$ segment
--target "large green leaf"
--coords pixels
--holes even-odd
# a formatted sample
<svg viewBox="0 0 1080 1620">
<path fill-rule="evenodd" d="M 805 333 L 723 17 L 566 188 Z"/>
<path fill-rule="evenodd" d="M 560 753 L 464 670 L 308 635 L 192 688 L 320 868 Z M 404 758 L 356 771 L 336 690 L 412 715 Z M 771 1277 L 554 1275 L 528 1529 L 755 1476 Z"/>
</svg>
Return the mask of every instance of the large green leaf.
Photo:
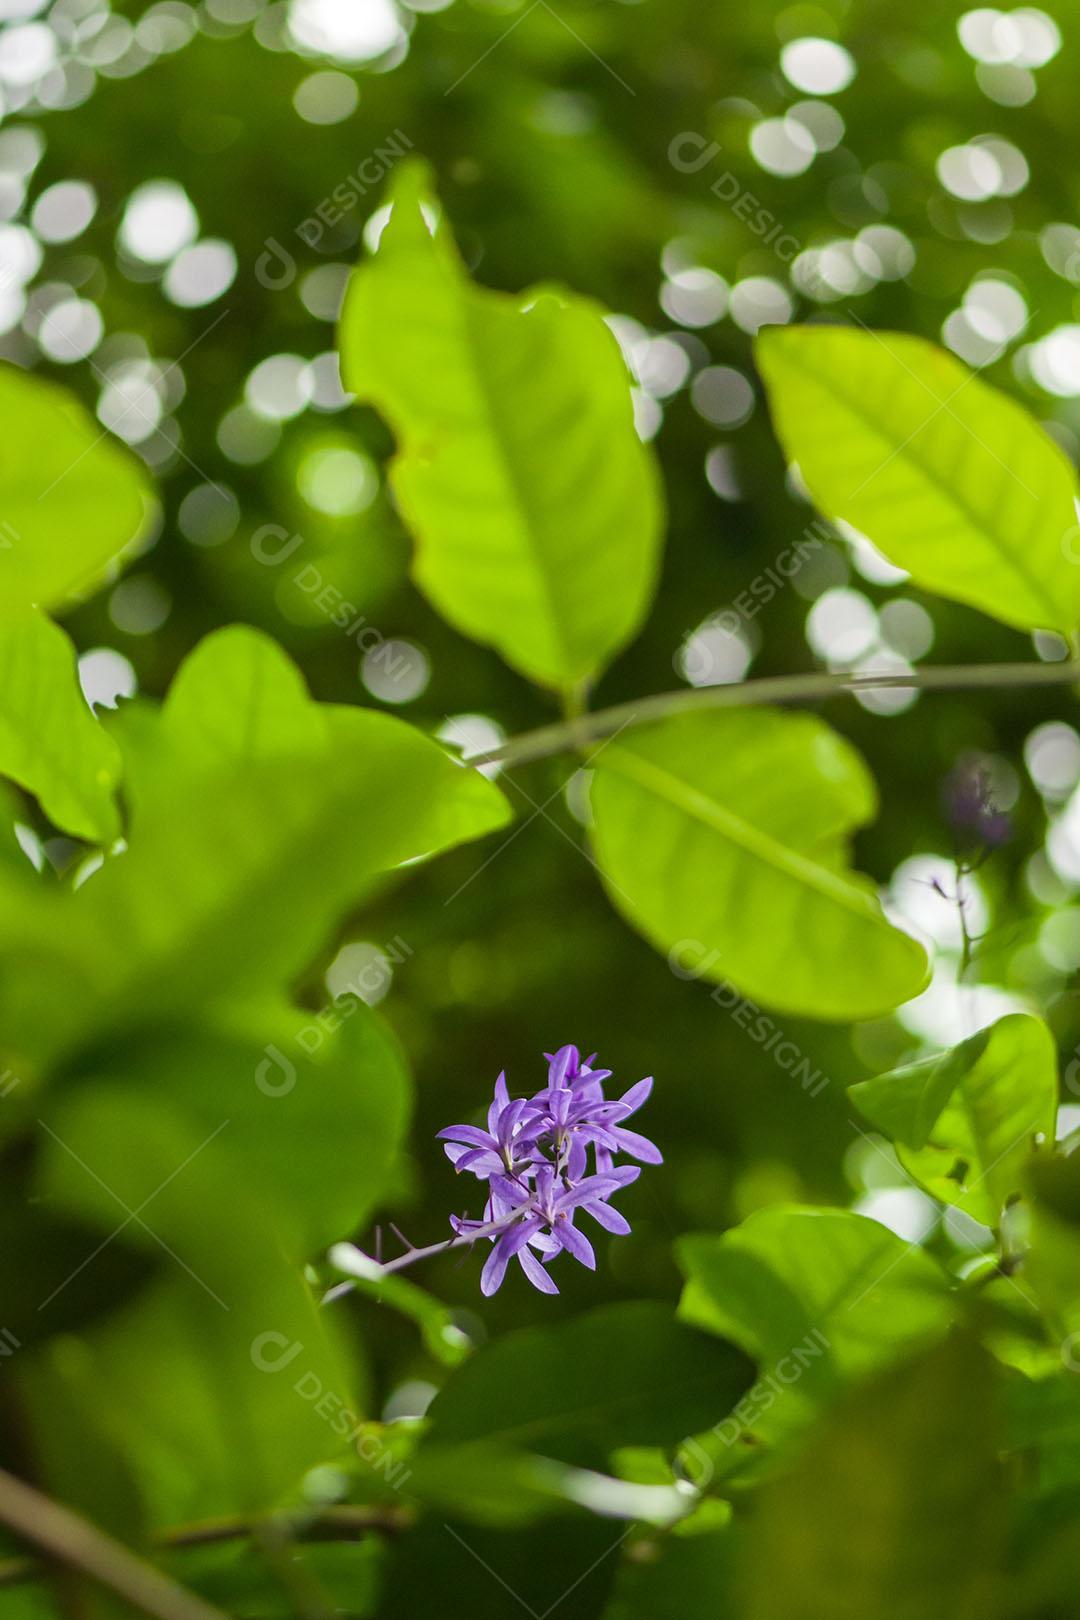
<svg viewBox="0 0 1080 1620">
<path fill-rule="evenodd" d="M 79 403 L 66 392 L 5 362 L 0 365 L 0 616 L 24 606 L 57 607 L 88 594 L 140 547 L 156 510 L 150 482 L 140 460 L 101 429 Z"/>
<path fill-rule="evenodd" d="M 238 771 L 195 773 L 178 783 L 170 805 L 137 821 L 130 851 L 110 864 L 80 891 L 82 921 L 100 944 L 95 965 L 104 994 L 124 994 L 137 1006 L 176 1006 L 189 997 L 209 998 L 229 987 L 255 989 L 290 978 L 324 945 L 330 923 L 375 875 L 497 828 L 509 817 L 504 800 L 482 777 L 457 765 L 439 747 L 402 722 L 374 712 L 338 709 L 320 715 L 328 727 L 327 743 L 316 755 L 308 750 L 255 763 Z M 167 910 L 157 900 L 163 890 L 171 896 Z"/>
<path fill-rule="evenodd" d="M 633 1445 L 673 1446 L 685 1436 L 725 1416 L 753 1381 L 753 1365 L 742 1352 L 677 1322 L 668 1308 L 654 1301 L 600 1307 L 573 1321 L 515 1333 L 483 1349 L 452 1376 L 429 1410 L 431 1428 L 418 1452 L 478 1442 L 525 1450 L 574 1464 L 603 1465 L 616 1448 Z"/>
<path fill-rule="evenodd" d="M 437 1611 L 441 1620 L 519 1620 L 520 1616 L 550 1617 L 554 1620 L 599 1620 L 612 1586 L 627 1526 L 595 1515 L 578 1514 L 542 1524 L 501 1531 L 450 1519 L 442 1512 L 424 1518 L 417 1527 L 395 1541 L 387 1562 L 376 1620 L 408 1620 Z"/>
<path fill-rule="evenodd" d="M 658 1301 L 603 1306 L 569 1322 L 516 1332 L 485 1347 L 451 1377 L 429 1409 L 430 1427 L 413 1459 L 410 1486 L 436 1503 L 436 1511 L 402 1542 L 389 1572 L 381 1617 L 415 1612 L 421 1591 L 449 1590 L 444 1612 L 495 1619 L 510 1614 L 508 1590 L 528 1609 L 595 1620 L 614 1574 L 619 1548 L 629 1530 L 617 1520 L 634 1514 L 622 1505 L 635 1487 L 599 1474 L 615 1449 L 631 1445 L 674 1447 L 684 1436 L 726 1414 L 752 1383 L 753 1365 L 740 1351 L 680 1325 Z M 557 1506 L 560 1493 L 592 1508 L 592 1514 L 557 1518 L 530 1529 L 495 1528 Z M 529 1557 L 530 1542 L 557 1548 L 557 1557 Z"/>
<path fill-rule="evenodd" d="M 915 1343 L 932 1338 L 946 1330 L 952 1316 L 945 1275 L 928 1256 L 870 1218 L 842 1210 L 779 1207 L 761 1211 L 724 1235 L 701 1234 L 679 1239 L 676 1256 L 688 1280 L 678 1311 L 684 1319 L 733 1340 L 761 1362 L 762 1376 L 754 1398 L 717 1432 L 718 1455 L 726 1458 L 730 1447 L 748 1433 L 772 1440 L 803 1424 L 809 1414 L 835 1397 L 847 1382 L 865 1376 Z"/>
<path fill-rule="evenodd" d="M 86 1335 L 73 1357 L 57 1339 L 42 1352 L 41 1364 L 66 1383 L 72 1400 L 100 1417 L 113 1443 L 128 1457 L 155 1528 L 213 1514 L 267 1509 L 297 1485 L 304 1469 L 343 1451 L 342 1433 L 316 1405 L 327 1390 L 347 1409 L 353 1404 L 330 1314 L 319 1310 L 296 1268 L 282 1253 L 281 1230 L 289 1225 L 269 1191 L 248 1178 L 249 1149 L 238 1140 L 251 1126 L 251 1116 L 232 1118 L 225 1095 L 213 1123 L 161 1098 L 103 1081 L 57 1096 L 44 1111 L 39 1193 L 50 1207 L 95 1222 L 100 1245 L 131 1244 L 158 1260 L 157 1280 L 99 1329 Z M 42 1315 L 57 1309 L 69 1284 L 66 1275 L 42 1277 Z M 89 1246 L 80 1264 L 91 1273 L 102 1255 Z M 268 1111 L 276 1100 L 259 1098 Z"/>
<path fill-rule="evenodd" d="M 534 680 L 563 690 L 593 676 L 638 629 L 653 593 L 662 507 L 652 457 L 634 433 L 627 371 L 597 308 L 578 298 L 546 288 L 512 296 L 475 287 L 467 278 L 444 226 L 432 235 L 423 169 L 409 165 L 398 174 L 391 215 L 373 260 L 355 272 L 346 301 L 340 333 L 344 386 L 383 412 L 399 442 L 392 483 L 404 517 L 417 542 L 415 578 L 441 613 L 463 632 L 498 649 L 508 662 Z"/>
<path fill-rule="evenodd" d="M 244 625 L 232 625 L 207 635 L 186 658 L 174 678 L 162 708 L 163 737 L 171 757 L 183 757 L 185 764 L 209 766 L 262 758 L 318 746 L 325 737 L 318 706 L 311 702 L 300 670 L 270 636 Z"/>
<path fill-rule="evenodd" d="M 846 834 L 872 818 L 876 801 L 874 783 L 852 747 L 817 718 L 756 710 L 684 715 L 620 737 L 598 753 L 593 791 L 597 860 L 613 904 L 659 948 L 670 953 L 677 970 L 725 982 L 782 1010 L 828 1019 L 866 1018 L 883 1013 L 922 990 L 927 976 L 926 954 L 914 940 L 887 924 L 872 884 L 846 868 Z"/>
<path fill-rule="evenodd" d="M 403 1143 L 409 1115 L 410 1081 L 401 1051 L 378 1014 L 352 995 L 340 998 L 319 1017 L 275 1002 L 225 1007 L 201 1021 L 190 1012 L 181 1025 L 168 1024 L 132 1038 L 89 1074 L 80 1074 L 79 1085 L 122 1090 L 179 1110 L 193 1131 L 208 1134 L 228 1116 L 228 1145 L 248 1195 L 262 1202 L 286 1252 L 296 1261 L 314 1257 L 329 1244 L 358 1230 L 388 1188 Z"/>
<path fill-rule="evenodd" d="M 46 815 L 63 831 L 102 842 L 116 837 L 120 827 L 113 794 L 120 774 L 120 752 L 87 706 L 80 688 L 74 650 L 64 631 L 34 609 L 0 620 L 0 771 L 36 795 Z"/>
<path fill-rule="evenodd" d="M 1014 1280 L 1027 1299 L 1033 1296 L 1040 1305 L 1050 1327 L 1053 1343 L 1059 1348 L 1064 1365 L 1074 1374 L 1080 1370 L 1080 1154 L 1075 1152 L 1066 1157 L 1044 1159 L 1032 1165 L 1028 1180 L 1033 1194 L 1030 1245 L 1021 1270 Z"/>
<path fill-rule="evenodd" d="M 766 1486 L 757 1500 L 743 1561 L 744 1593 L 738 1612 L 748 1620 L 879 1620 L 980 1620 L 997 1611 L 992 1599 L 1001 1563 L 1002 1479 L 996 1445 L 993 1366 L 976 1344 L 962 1340 L 940 1346 L 915 1362 L 895 1369 L 848 1401 L 816 1435 L 788 1473 Z"/>
<path fill-rule="evenodd" d="M 259 997 L 288 984 L 327 943 L 335 920 L 367 890 L 375 876 L 490 831 L 506 822 L 510 812 L 499 790 L 409 725 L 375 711 L 315 704 L 292 690 L 284 697 L 285 661 L 271 644 L 244 631 L 214 638 L 210 651 L 196 651 L 196 677 L 178 676 L 182 700 L 161 717 L 145 710 L 137 727 L 118 730 L 127 751 L 135 808 L 128 851 L 111 859 L 74 894 L 52 894 L 37 907 L 29 941 L 65 975 L 65 999 L 45 1021 L 34 986 L 42 977 L 42 964 L 21 953 L 0 988 L 0 1022 L 14 1048 L 53 1056 L 73 1041 L 116 1025 L 138 1023 L 243 992 Z M 215 662 L 227 690 L 243 660 L 259 665 L 278 718 L 255 719 L 257 704 L 248 705 L 238 722 L 224 723 L 216 714 Z"/>
<path fill-rule="evenodd" d="M 823 325 L 767 328 L 757 339 L 758 362 L 766 383 L 777 433 L 788 457 L 795 462 L 817 506 L 827 517 L 851 523 L 922 586 L 985 611 L 1013 626 L 1073 633 L 1080 618 L 1080 573 L 1073 544 L 1079 486 L 1069 458 L 1022 407 L 982 381 L 953 356 L 918 336 Z"/>
<path fill-rule="evenodd" d="M 902 1165 L 936 1197 L 959 1207 L 984 1224 L 996 1229 L 1008 1199 L 1020 1192 L 1024 1170 L 1037 1145 L 1053 1143 L 1057 1100 L 1056 1054 L 1052 1036 L 1042 1020 L 1026 1014 L 1011 1014 L 952 1050 L 849 1087 L 850 1096 L 868 1120 L 896 1143 Z"/>
<path fill-rule="evenodd" d="M 645 1557 L 623 1561 L 611 1603 L 604 1611 L 602 1620 L 686 1620 L 688 1614 L 716 1619 L 737 1613 L 733 1585 L 733 1555 L 735 1538 L 730 1530 L 707 1533 L 671 1535 L 649 1547 Z"/>
</svg>

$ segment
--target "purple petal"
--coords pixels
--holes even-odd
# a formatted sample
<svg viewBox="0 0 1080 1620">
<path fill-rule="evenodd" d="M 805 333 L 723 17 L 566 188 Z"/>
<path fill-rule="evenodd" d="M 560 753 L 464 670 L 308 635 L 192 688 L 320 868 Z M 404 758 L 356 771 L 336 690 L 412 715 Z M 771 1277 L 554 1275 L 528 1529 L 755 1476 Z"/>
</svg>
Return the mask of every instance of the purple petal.
<svg viewBox="0 0 1080 1620">
<path fill-rule="evenodd" d="M 493 1102 L 489 1106 L 487 1117 L 488 1129 L 494 1136 L 497 1132 L 502 1111 L 508 1106 L 509 1098 L 505 1072 L 499 1074 L 495 1085 Z"/>
<path fill-rule="evenodd" d="M 593 1069 L 584 1066 L 571 1082 L 572 1088 L 577 1089 L 587 1087 L 595 1088 L 598 1093 L 602 1092 L 602 1083 L 611 1077 L 613 1072 L 609 1069 Z"/>
<path fill-rule="evenodd" d="M 567 1073 L 577 1074 L 580 1058 L 578 1049 L 572 1045 L 565 1045 L 558 1050 L 549 1061 L 549 1088 L 561 1088 L 565 1085 Z"/>
<path fill-rule="evenodd" d="M 525 1106 L 524 1099 L 517 1099 L 508 1103 L 496 1123 L 495 1131 L 501 1146 L 505 1147 L 509 1145 L 514 1135 L 515 1130 Z"/>
<path fill-rule="evenodd" d="M 595 1200 L 581 1206 L 583 1212 L 589 1215 L 608 1231 L 620 1235 L 627 1235 L 631 1230 L 630 1224 L 621 1213 L 608 1204 L 599 1200 Z"/>
<path fill-rule="evenodd" d="M 593 1249 L 587 1238 L 567 1221 L 560 1221 L 553 1229 L 553 1234 L 557 1242 L 580 1262 L 590 1270 L 596 1270 L 596 1261 Z"/>
<path fill-rule="evenodd" d="M 534 1238 L 541 1230 L 543 1223 L 539 1217 L 527 1217 L 510 1228 L 500 1242 L 505 1244 L 509 1256 L 515 1254 Z"/>
<path fill-rule="evenodd" d="M 634 1112 L 647 1100 L 651 1093 L 653 1085 L 652 1076 L 643 1079 L 629 1089 L 620 1100 L 625 1109 L 627 1114 Z"/>
<path fill-rule="evenodd" d="M 539 1291 L 549 1294 L 559 1294 L 558 1288 L 543 1265 L 531 1253 L 526 1246 L 518 1252 L 517 1258 L 527 1278 Z"/>
<path fill-rule="evenodd" d="M 558 1129 L 563 1129 L 568 1122 L 574 1095 L 567 1089 L 553 1091 L 550 1095 L 550 1110 L 552 1119 Z"/>
<path fill-rule="evenodd" d="M 507 1240 L 511 1234 L 506 1232 L 497 1241 L 484 1265 L 481 1276 L 481 1292 L 488 1298 L 497 1291 L 504 1279 L 507 1266 L 513 1251 L 507 1248 Z"/>
<path fill-rule="evenodd" d="M 504 1168 L 503 1160 L 500 1156 L 486 1149 L 474 1149 L 466 1148 L 455 1162 L 455 1167 L 459 1172 L 469 1170 L 481 1179 L 486 1179 L 492 1175 L 500 1173 Z"/>
<path fill-rule="evenodd" d="M 613 1175 L 609 1177 L 590 1176 L 576 1186 L 562 1192 L 556 1199 L 556 1208 L 561 1211 L 567 1211 L 594 1200 L 604 1201 L 620 1188 L 622 1183 L 615 1181 Z"/>
<path fill-rule="evenodd" d="M 613 1129 L 609 1130 L 598 1124 L 589 1124 L 578 1127 L 578 1133 L 587 1141 L 591 1141 L 613 1153 L 619 1151 L 619 1145 Z"/>
<path fill-rule="evenodd" d="M 590 1122 L 605 1123 L 616 1122 L 628 1116 L 631 1111 L 622 1101 L 597 1101 L 585 1100 L 576 1104 L 570 1114 L 570 1123 Z"/>
<path fill-rule="evenodd" d="M 641 1172 L 638 1166 L 625 1165 L 614 1167 L 600 1174 L 598 1178 L 612 1186 L 621 1188 L 630 1185 L 640 1177 Z"/>
<path fill-rule="evenodd" d="M 655 1164 L 663 1163 L 663 1157 L 658 1148 L 647 1138 L 635 1132 L 616 1126 L 612 1133 L 617 1140 L 619 1149 L 644 1163 Z"/>
<path fill-rule="evenodd" d="M 529 1189 L 503 1175 L 493 1175 L 489 1182 L 489 1199 L 496 1219 L 509 1212 L 518 1209 L 529 1200 L 531 1195 Z"/>
<path fill-rule="evenodd" d="M 579 1135 L 575 1134 L 570 1142 L 567 1160 L 567 1174 L 572 1182 L 579 1182 L 585 1174 L 587 1166 L 587 1149 L 585 1140 Z"/>
<path fill-rule="evenodd" d="M 456 1125 L 437 1132 L 437 1140 L 452 1140 L 468 1144 L 470 1146 L 496 1150 L 498 1145 L 491 1135 L 477 1127 L 466 1125 Z"/>
</svg>

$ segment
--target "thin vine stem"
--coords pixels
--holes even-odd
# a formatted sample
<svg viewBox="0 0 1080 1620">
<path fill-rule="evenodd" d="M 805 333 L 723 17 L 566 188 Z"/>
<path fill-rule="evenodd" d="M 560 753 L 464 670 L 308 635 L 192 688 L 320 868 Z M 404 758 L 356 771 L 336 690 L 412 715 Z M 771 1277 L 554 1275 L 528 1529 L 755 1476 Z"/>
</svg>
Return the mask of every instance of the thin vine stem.
<svg viewBox="0 0 1080 1620">
<path fill-rule="evenodd" d="M 377 1507 L 340 1505 L 325 1507 L 311 1519 L 285 1520 L 286 1528 L 296 1541 L 302 1543 L 353 1540 L 371 1533 L 395 1536 L 412 1521 L 408 1512 L 395 1506 Z M 161 1551 L 171 1551 L 255 1537 L 266 1521 L 243 1516 L 230 1516 L 181 1526 L 162 1535 L 157 1545 Z M 0 1561 L 0 1589 L 42 1580 L 47 1575 L 47 1566 L 28 1556 Z M 220 1612 L 202 1604 L 203 1612 L 216 1615 Z"/>
<path fill-rule="evenodd" d="M 33 1543 L 48 1557 L 104 1586 L 155 1620 L 227 1620 L 222 1611 L 176 1583 L 87 1520 L 5 1470 L 0 1470 L 0 1521 L 22 1539 Z M 27 1565 L 43 1574 L 42 1566 Z M 22 1568 L 29 1561 L 15 1561 Z"/>
<path fill-rule="evenodd" d="M 406 1268 L 420 1260 L 457 1249 L 474 1245 L 478 1240 L 504 1232 L 509 1224 L 506 1216 L 466 1233 L 458 1235 L 421 1248 L 410 1247 L 401 1255 L 390 1261 L 377 1261 L 359 1251 L 357 1255 L 365 1261 L 370 1268 L 363 1279 L 375 1282 Z M 355 1277 L 331 1287 L 322 1297 L 320 1303 L 325 1305 L 355 1289 Z"/>
<path fill-rule="evenodd" d="M 588 747 L 629 727 L 648 724 L 674 715 L 723 708 L 821 701 L 862 691 L 902 688 L 923 691 L 1001 690 L 1080 685 L 1080 659 L 1053 663 L 1001 663 L 977 665 L 926 666 L 903 673 L 852 673 L 820 672 L 756 678 L 747 681 L 654 694 L 523 733 L 492 750 L 466 757 L 466 763 L 476 768 L 493 764 L 515 766 Z"/>
</svg>

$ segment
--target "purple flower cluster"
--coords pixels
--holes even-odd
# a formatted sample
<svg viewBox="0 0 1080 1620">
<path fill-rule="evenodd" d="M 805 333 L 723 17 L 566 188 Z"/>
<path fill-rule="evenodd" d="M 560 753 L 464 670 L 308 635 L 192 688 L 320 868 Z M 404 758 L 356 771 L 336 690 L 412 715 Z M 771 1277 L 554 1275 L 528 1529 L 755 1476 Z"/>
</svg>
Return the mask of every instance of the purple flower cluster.
<svg viewBox="0 0 1080 1620">
<path fill-rule="evenodd" d="M 489 1186 L 484 1220 L 450 1219 L 458 1239 L 490 1239 L 494 1245 L 481 1274 L 482 1293 L 492 1295 L 502 1283 L 510 1259 L 516 1258 L 529 1281 L 543 1293 L 559 1293 L 547 1267 L 563 1249 L 588 1268 L 595 1269 L 595 1256 L 589 1240 L 575 1225 L 576 1214 L 584 1211 L 608 1231 L 623 1235 L 631 1230 L 626 1219 L 608 1202 L 614 1193 L 637 1179 L 641 1171 L 636 1165 L 615 1165 L 615 1155 L 625 1154 L 644 1163 L 662 1163 L 662 1156 L 653 1143 L 621 1123 L 644 1103 L 652 1090 L 652 1078 L 642 1079 L 617 1100 L 606 1100 L 603 1088 L 612 1071 L 593 1067 L 596 1055 L 582 1062 L 577 1048 L 568 1044 L 548 1058 L 547 1086 L 530 1098 L 510 1098 L 505 1073 L 499 1074 L 485 1129 L 457 1124 L 437 1133 L 457 1172 L 470 1172 Z"/>
</svg>

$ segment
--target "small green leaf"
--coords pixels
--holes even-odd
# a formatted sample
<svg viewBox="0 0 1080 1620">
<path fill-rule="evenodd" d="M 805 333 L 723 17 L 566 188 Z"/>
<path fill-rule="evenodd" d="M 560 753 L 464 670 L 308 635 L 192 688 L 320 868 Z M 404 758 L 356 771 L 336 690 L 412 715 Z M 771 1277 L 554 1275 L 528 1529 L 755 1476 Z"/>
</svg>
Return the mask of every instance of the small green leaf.
<svg viewBox="0 0 1080 1620">
<path fill-rule="evenodd" d="M 628 371 L 598 309 L 582 299 L 546 288 L 512 296 L 477 287 L 468 280 L 444 226 L 433 235 L 427 223 L 433 212 L 421 166 L 403 168 L 393 192 L 393 211 L 373 260 L 355 272 L 343 312 L 340 338 L 345 387 L 385 415 L 399 442 L 392 483 L 403 515 L 417 542 L 415 578 L 439 611 L 462 632 L 497 649 L 512 666 L 542 684 L 566 690 L 595 675 L 639 628 L 653 593 L 660 544 L 661 500 L 653 458 L 634 432 Z"/>
<path fill-rule="evenodd" d="M 119 822 L 114 796 L 121 765 L 120 752 L 87 705 L 80 688 L 74 648 L 64 632 L 38 611 L 29 609 L 0 621 L 0 771 L 36 795 L 45 813 L 63 832 L 104 843 L 118 836 Z"/>
<path fill-rule="evenodd" d="M 1076 549 L 1078 480 L 1068 457 L 1023 407 L 981 380 L 955 357 L 917 336 L 829 325 L 766 328 L 757 340 L 757 353 L 779 439 L 824 516 L 852 524 L 925 588 L 974 606 L 1015 627 L 1073 633 L 1080 618 L 1080 550 Z"/>
<path fill-rule="evenodd" d="M 79 403 L 64 390 L 5 362 L 0 368 L 0 617 L 31 604 L 44 608 L 58 607 L 88 595 L 141 547 L 157 510 L 151 485 L 141 461 L 100 428 Z"/>
<path fill-rule="evenodd" d="M 934 1196 L 958 1207 L 988 1227 L 997 1228 L 1006 1203 L 1021 1190 L 1024 1171 L 1038 1144 L 1053 1143 L 1057 1101 L 1057 1076 L 1054 1040 L 1042 1020 L 1027 1014 L 1011 1014 L 952 1050 L 850 1087 L 849 1094 L 865 1117 L 896 1144 L 902 1165 Z"/>
<path fill-rule="evenodd" d="M 765 710 L 682 715 L 621 738 L 598 751 L 593 785 L 594 837 L 598 863 L 612 902 L 656 947 L 669 953 L 678 970 L 729 983 L 775 1008 L 825 1019 L 867 1018 L 883 1013 L 922 990 L 927 976 L 926 953 L 913 939 L 887 924 L 872 884 L 847 869 L 847 834 L 871 819 L 877 803 L 873 781 L 856 752 L 819 719 Z"/>
<path fill-rule="evenodd" d="M 1003 1490 L 996 1438 L 993 1364 L 977 1344 L 961 1340 L 945 1344 L 860 1390 L 815 1433 L 805 1451 L 784 1476 L 766 1485 L 756 1500 L 743 1559 L 743 1601 L 736 1610 L 748 1620 L 920 1620 L 946 1615 L 952 1620 L 979 1620 L 998 1611 L 994 1598 L 1003 1557 Z"/>
</svg>

